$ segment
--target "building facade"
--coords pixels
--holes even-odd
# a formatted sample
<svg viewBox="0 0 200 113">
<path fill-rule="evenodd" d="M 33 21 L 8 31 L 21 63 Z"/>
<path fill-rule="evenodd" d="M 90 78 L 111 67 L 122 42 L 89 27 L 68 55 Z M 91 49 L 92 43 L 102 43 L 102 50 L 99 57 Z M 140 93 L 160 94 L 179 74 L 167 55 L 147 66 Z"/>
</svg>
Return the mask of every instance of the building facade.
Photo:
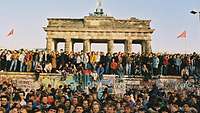
<svg viewBox="0 0 200 113">
<path fill-rule="evenodd" d="M 133 18 L 127 19 L 115 19 L 114 17 L 102 15 L 92 15 L 88 16 L 85 16 L 85 17 L 81 19 L 61 18 L 48 18 L 48 25 L 43 29 L 45 30 L 47 35 L 46 40 L 47 40 L 46 47 L 48 51 L 49 52 L 55 50 L 57 50 L 57 45 L 60 41 L 65 43 L 65 51 L 68 52 L 73 51 L 74 45 L 77 42 L 82 42 L 83 44 L 83 51 L 88 53 L 91 49 L 91 43 L 107 43 L 107 51 L 111 53 L 113 52 L 114 43 L 123 43 L 124 45 L 124 52 L 131 53 L 132 51 L 132 44 L 141 44 L 141 49 L 142 53 L 148 53 L 152 51 L 151 48 L 152 34 L 154 30 L 155 29 L 151 29 L 150 24 L 151 20 L 141 20 L 131 17 Z"/>
</svg>

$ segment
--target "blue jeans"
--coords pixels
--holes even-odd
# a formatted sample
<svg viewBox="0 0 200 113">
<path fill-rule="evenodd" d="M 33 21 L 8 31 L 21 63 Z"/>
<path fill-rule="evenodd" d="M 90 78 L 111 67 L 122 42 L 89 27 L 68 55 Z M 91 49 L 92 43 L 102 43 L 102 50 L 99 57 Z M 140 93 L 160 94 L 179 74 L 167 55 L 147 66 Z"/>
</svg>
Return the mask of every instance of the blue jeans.
<svg viewBox="0 0 200 113">
<path fill-rule="evenodd" d="M 13 71 L 16 71 L 17 65 L 17 60 L 12 60 L 11 63 L 10 70 L 11 72 L 13 68 Z"/>
<path fill-rule="evenodd" d="M 163 65 L 163 75 L 167 75 L 168 74 L 167 70 L 168 72 L 168 66 L 167 65 Z"/>
<path fill-rule="evenodd" d="M 32 61 L 32 70 L 35 70 L 36 65 L 37 61 Z"/>
<path fill-rule="evenodd" d="M 176 73 L 177 75 L 180 74 L 180 66 L 176 65 L 175 66 Z"/>
<path fill-rule="evenodd" d="M 23 64 L 25 63 L 20 61 L 20 72 L 24 72 L 26 68 L 25 64 Z"/>
<path fill-rule="evenodd" d="M 84 80 L 83 78 L 84 82 L 83 80 L 84 86 L 85 89 L 91 82 L 90 79 L 90 75 L 83 75 Z"/>
<path fill-rule="evenodd" d="M 131 75 L 131 64 L 126 64 L 126 74 Z"/>
<path fill-rule="evenodd" d="M 105 73 L 108 74 L 109 74 L 110 70 L 109 64 L 110 63 L 106 64 L 105 69 Z"/>
</svg>

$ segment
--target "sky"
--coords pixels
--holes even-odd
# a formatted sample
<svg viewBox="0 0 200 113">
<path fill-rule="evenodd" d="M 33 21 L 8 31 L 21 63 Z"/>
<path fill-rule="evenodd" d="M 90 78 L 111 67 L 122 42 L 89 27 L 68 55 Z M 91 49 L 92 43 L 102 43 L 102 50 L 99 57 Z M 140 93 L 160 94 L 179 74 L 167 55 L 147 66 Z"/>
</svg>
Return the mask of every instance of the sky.
<svg viewBox="0 0 200 113">
<path fill-rule="evenodd" d="M 189 53 L 196 52 L 200 53 L 200 22 L 198 14 L 194 15 L 190 14 L 190 11 L 193 10 L 200 11 L 200 0 L 103 0 L 103 5 L 104 11 L 107 15 L 115 17 L 117 19 L 127 19 L 133 17 L 140 19 L 146 19 L 151 20 L 151 28 L 155 30 L 152 37 L 152 48 L 153 52 L 165 52 L 172 53 L 185 52 Z M 2 48 L 15 49 L 26 48 L 30 49 L 35 48 L 45 48 L 46 44 L 46 34 L 42 27 L 45 27 L 47 24 L 47 18 L 82 18 L 89 15 L 89 13 L 94 12 L 96 5 L 96 0 L 0 0 L 0 47 Z M 106 44 L 92 44 L 93 50 L 97 50 L 106 49 Z M 177 38 L 178 34 L 184 31 L 187 31 L 187 40 Z M 15 31 L 13 36 L 9 38 L 5 36 L 13 27 Z M 115 45 L 115 50 L 122 50 L 122 45 Z M 133 50 L 139 51 L 140 46 L 133 46 Z M 80 49 L 81 44 L 76 44 L 75 49 L 79 47 Z M 62 48 L 63 44 L 61 44 L 58 46 Z"/>
</svg>

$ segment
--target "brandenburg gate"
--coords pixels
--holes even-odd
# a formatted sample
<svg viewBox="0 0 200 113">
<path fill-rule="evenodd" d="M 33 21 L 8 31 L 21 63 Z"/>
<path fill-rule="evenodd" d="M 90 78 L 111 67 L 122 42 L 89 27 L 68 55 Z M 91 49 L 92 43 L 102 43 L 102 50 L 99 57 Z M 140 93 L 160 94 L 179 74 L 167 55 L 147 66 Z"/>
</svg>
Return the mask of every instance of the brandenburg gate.
<svg viewBox="0 0 200 113">
<path fill-rule="evenodd" d="M 140 20 L 132 17 L 128 19 L 117 19 L 113 17 L 109 16 L 103 14 L 103 10 L 101 9 L 96 9 L 96 13 L 95 11 L 94 14 L 90 14 L 90 15 L 80 19 L 64 18 L 48 18 L 48 25 L 43 29 L 46 31 L 47 35 L 46 39 L 47 39 L 46 47 L 48 51 L 49 52 L 55 50 L 57 50 L 57 45 L 60 41 L 65 43 L 65 51 L 68 52 L 73 51 L 74 45 L 77 42 L 82 42 L 83 44 L 83 51 L 88 53 L 91 49 L 91 43 L 107 43 L 107 52 L 108 52 L 112 53 L 113 51 L 114 43 L 123 43 L 124 45 L 124 52 L 131 53 L 132 51 L 132 44 L 141 44 L 141 49 L 142 53 L 147 53 L 151 52 L 151 48 L 152 34 L 154 30 L 155 29 L 151 29 L 150 24 L 151 20 Z"/>
</svg>

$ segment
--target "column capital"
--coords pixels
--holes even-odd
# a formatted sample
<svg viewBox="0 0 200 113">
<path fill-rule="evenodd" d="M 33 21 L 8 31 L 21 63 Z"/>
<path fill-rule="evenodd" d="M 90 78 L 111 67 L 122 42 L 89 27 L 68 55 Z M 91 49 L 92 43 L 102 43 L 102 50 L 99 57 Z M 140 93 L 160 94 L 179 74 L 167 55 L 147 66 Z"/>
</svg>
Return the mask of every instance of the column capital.
<svg viewBox="0 0 200 113">
<path fill-rule="evenodd" d="M 82 39 L 85 41 L 90 41 L 90 39 Z"/>
<path fill-rule="evenodd" d="M 65 40 L 66 41 L 71 41 L 71 38 L 70 37 L 66 37 Z"/>
</svg>

